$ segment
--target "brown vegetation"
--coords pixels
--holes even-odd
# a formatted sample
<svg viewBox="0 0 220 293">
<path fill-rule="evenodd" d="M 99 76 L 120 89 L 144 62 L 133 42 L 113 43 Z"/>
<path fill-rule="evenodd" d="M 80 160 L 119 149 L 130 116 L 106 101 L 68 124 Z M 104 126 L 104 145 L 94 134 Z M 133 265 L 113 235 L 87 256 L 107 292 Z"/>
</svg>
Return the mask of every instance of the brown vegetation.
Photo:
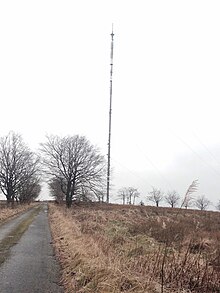
<svg viewBox="0 0 220 293">
<path fill-rule="evenodd" d="M 55 249 L 62 267 L 62 281 L 68 293 L 72 292 L 83 293 L 92 292 L 103 293 L 112 292 L 116 293 L 123 292 L 149 293 L 182 292 L 216 293 L 220 291 L 220 217 L 218 212 L 211 212 L 165 208 L 147 207 L 142 206 L 138 207 L 114 205 L 94 204 L 75 206 L 68 210 L 63 206 L 56 206 L 51 204 L 49 209 L 51 226 Z"/>
<path fill-rule="evenodd" d="M 8 219 L 28 209 L 34 205 L 34 203 L 21 205 L 22 204 L 16 204 L 15 202 L 14 208 L 8 207 L 7 206 L 6 201 L 1 201 L 0 204 L 0 224 L 1 224 Z"/>
</svg>

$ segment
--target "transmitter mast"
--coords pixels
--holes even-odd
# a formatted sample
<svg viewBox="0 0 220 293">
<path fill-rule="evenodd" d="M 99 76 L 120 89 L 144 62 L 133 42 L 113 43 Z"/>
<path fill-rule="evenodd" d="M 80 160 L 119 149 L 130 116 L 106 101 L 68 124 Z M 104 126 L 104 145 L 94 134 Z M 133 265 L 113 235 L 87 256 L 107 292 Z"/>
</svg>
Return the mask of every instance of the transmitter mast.
<svg viewBox="0 0 220 293">
<path fill-rule="evenodd" d="M 112 106 L 112 85 L 113 67 L 113 53 L 114 41 L 113 24 L 112 26 L 112 33 L 110 34 L 111 36 L 111 45 L 110 62 L 110 97 L 109 114 L 109 127 L 108 144 L 108 156 L 107 175 L 107 193 L 106 202 L 109 203 L 109 199 L 110 181 L 110 162 L 111 140 L 111 124 Z"/>
</svg>

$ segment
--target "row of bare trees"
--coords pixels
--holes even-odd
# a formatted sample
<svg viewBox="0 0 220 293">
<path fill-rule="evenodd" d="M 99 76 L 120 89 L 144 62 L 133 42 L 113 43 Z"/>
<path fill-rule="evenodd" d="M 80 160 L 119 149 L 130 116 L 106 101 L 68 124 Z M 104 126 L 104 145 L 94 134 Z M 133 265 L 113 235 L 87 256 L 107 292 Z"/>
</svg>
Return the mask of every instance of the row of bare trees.
<svg viewBox="0 0 220 293">
<path fill-rule="evenodd" d="M 147 197 L 147 201 L 153 202 L 158 208 L 160 204 L 160 203 L 165 200 L 165 202 L 169 204 L 172 208 L 177 206 L 180 199 L 180 197 L 176 191 L 171 191 L 166 194 L 168 195 L 164 195 L 164 193 L 159 189 L 155 187 L 152 187 L 152 190 L 148 193 Z M 122 204 L 135 204 L 135 200 L 140 196 L 140 194 L 136 188 L 132 187 L 125 187 L 118 190 L 118 199 L 122 200 Z"/>
<path fill-rule="evenodd" d="M 173 208 L 178 206 L 183 207 L 187 209 L 187 208 L 195 206 L 197 208 L 201 210 L 205 210 L 206 209 L 211 205 L 211 201 L 204 195 L 202 195 L 195 197 L 194 194 L 197 190 L 198 184 L 198 180 L 194 180 L 190 185 L 186 192 L 186 193 L 182 199 L 181 198 L 179 194 L 175 190 L 171 191 L 169 191 L 165 196 L 164 194 L 161 190 L 154 187 L 152 187 L 152 191 L 148 193 L 147 199 L 150 201 L 155 203 L 158 208 L 160 202 L 165 201 L 169 206 Z"/>
<path fill-rule="evenodd" d="M 104 182 L 106 170 L 105 158 L 100 154 L 99 150 L 94 146 L 83 136 L 78 135 L 65 137 L 53 136 L 47 136 L 45 143 L 41 143 L 39 154 L 33 153 L 24 142 L 21 136 L 11 131 L 8 135 L 0 138 L 0 190 L 6 197 L 8 204 L 12 204 L 16 201 L 22 202 L 28 202 L 38 197 L 41 190 L 40 180 L 41 182 L 42 172 L 47 175 L 47 180 L 49 183 L 51 195 L 59 202 L 65 199 L 67 207 L 71 206 L 73 200 L 90 200 L 95 198 L 102 202 L 104 198 Z"/>
<path fill-rule="evenodd" d="M 33 199 L 37 198 L 39 194 L 41 189 L 40 184 L 39 167 L 39 157 L 32 152 L 24 142 L 21 136 L 12 132 L 11 132 L 6 136 L 0 138 L 0 190 L 6 197 L 8 204 L 13 204 L 15 200 L 22 202 L 29 202 Z"/>
<path fill-rule="evenodd" d="M 123 204 L 133 204 L 134 206 L 136 199 L 137 198 L 138 198 L 140 194 L 139 193 L 137 189 L 133 187 L 123 187 L 125 188 L 121 188 L 118 192 L 118 198 L 121 199 Z"/>
<path fill-rule="evenodd" d="M 40 150 L 39 154 L 33 153 L 24 142 L 21 135 L 11 132 L 7 135 L 0 138 L 0 190 L 6 197 L 8 204 L 13 204 L 15 200 L 21 202 L 28 202 L 38 197 L 41 190 L 40 180 L 42 171 L 47 175 L 47 181 L 49 182 L 50 192 L 57 202 L 65 201 L 68 208 L 72 205 L 73 200 L 84 201 L 93 200 L 104 201 L 105 185 L 106 163 L 98 148 L 94 146 L 83 136 L 78 135 L 62 137 L 50 135 L 46 137 L 46 142 L 40 144 Z M 175 190 L 169 191 L 166 195 L 160 189 L 153 187 L 147 196 L 147 200 L 152 202 L 158 207 L 163 200 L 171 207 L 181 206 L 186 208 L 194 206 L 204 211 L 211 203 L 204 195 L 195 198 L 193 194 L 197 189 L 198 182 L 195 179 L 189 187 L 182 201 L 179 195 Z M 123 204 L 135 204 L 137 199 L 140 195 L 137 189 L 133 187 L 124 187 L 118 191 L 118 195 Z"/>
<path fill-rule="evenodd" d="M 187 208 L 195 206 L 197 208 L 201 210 L 205 210 L 211 205 L 211 201 L 204 195 L 194 197 L 194 194 L 197 190 L 198 183 L 196 179 L 190 185 L 186 192 L 186 193 L 182 199 L 176 190 L 168 191 L 166 195 L 162 190 L 152 186 L 152 190 L 148 194 L 146 198 L 148 202 L 153 202 L 158 208 L 162 201 L 164 202 L 173 208 L 177 206 Z M 122 204 L 135 204 L 135 200 L 140 194 L 136 188 L 132 187 L 125 187 L 118 190 L 118 199 L 122 200 Z M 216 208 L 220 211 L 220 200 Z M 142 200 L 140 204 L 143 204 Z"/>
</svg>

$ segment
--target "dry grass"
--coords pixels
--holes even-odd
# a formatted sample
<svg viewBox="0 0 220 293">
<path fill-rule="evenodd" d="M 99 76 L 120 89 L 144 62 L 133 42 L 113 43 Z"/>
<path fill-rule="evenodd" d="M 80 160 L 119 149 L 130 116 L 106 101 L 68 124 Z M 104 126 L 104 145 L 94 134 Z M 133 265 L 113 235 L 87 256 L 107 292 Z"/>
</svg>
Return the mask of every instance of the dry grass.
<svg viewBox="0 0 220 293">
<path fill-rule="evenodd" d="M 51 204 L 49 209 L 51 226 L 55 249 L 62 266 L 62 281 L 67 292 L 87 293 L 91 292 L 104 293 L 135 292 L 139 293 L 182 292 L 220 293 L 220 220 L 219 213 L 211 212 L 190 211 L 165 208 L 137 207 L 114 205 L 102 205 L 98 204 L 75 206 L 68 210 L 63 206 L 56 206 Z"/>
<path fill-rule="evenodd" d="M 3 200 L 0 204 L 0 224 L 4 223 L 6 220 L 22 212 L 23 212 L 28 209 L 34 205 L 36 204 L 34 203 L 24 205 L 16 204 L 15 205 L 13 209 L 12 208 L 8 208 L 5 202 Z"/>
</svg>

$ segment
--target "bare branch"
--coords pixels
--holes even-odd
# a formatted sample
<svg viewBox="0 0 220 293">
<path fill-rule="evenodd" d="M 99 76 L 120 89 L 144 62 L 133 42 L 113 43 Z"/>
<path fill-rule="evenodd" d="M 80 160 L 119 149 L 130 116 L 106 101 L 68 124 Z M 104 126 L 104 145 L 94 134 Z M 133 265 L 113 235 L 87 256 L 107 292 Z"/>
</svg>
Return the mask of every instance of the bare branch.
<svg viewBox="0 0 220 293">
<path fill-rule="evenodd" d="M 3 192 L 7 199 L 8 203 L 13 202 L 15 198 L 19 198 L 21 191 L 25 189 L 35 178 L 39 176 L 39 171 L 38 167 L 39 159 L 35 154 L 31 152 L 27 146 L 23 141 L 21 136 L 12 132 L 11 131 L 8 135 L 0 138 L 0 188 L 2 192 Z"/>
<path fill-rule="evenodd" d="M 152 187 L 152 191 L 148 193 L 147 200 L 155 203 L 158 208 L 159 204 L 163 199 L 163 192 L 161 190 L 154 187 Z"/>
<path fill-rule="evenodd" d="M 204 195 L 197 197 L 197 199 L 195 201 L 195 205 L 198 209 L 203 210 L 207 209 L 208 207 L 211 203 L 209 200 L 209 199 L 206 198 L 205 195 Z"/>
<path fill-rule="evenodd" d="M 52 178 L 56 178 L 57 182 L 59 182 L 61 190 L 66 196 L 66 200 L 67 206 L 71 206 L 72 200 L 77 197 L 80 198 L 82 194 L 88 193 L 98 194 L 98 186 L 101 186 L 105 175 L 105 162 L 104 157 L 100 154 L 98 149 L 92 145 L 90 143 L 85 137 L 77 135 L 73 136 L 62 137 L 54 136 L 48 136 L 46 143 L 41 144 L 41 151 L 44 159 L 42 160 L 45 172 Z"/>
<path fill-rule="evenodd" d="M 180 198 L 179 194 L 174 190 L 173 191 L 169 191 L 165 197 L 165 201 L 173 208 L 176 206 L 177 206 L 178 203 Z"/>
</svg>

